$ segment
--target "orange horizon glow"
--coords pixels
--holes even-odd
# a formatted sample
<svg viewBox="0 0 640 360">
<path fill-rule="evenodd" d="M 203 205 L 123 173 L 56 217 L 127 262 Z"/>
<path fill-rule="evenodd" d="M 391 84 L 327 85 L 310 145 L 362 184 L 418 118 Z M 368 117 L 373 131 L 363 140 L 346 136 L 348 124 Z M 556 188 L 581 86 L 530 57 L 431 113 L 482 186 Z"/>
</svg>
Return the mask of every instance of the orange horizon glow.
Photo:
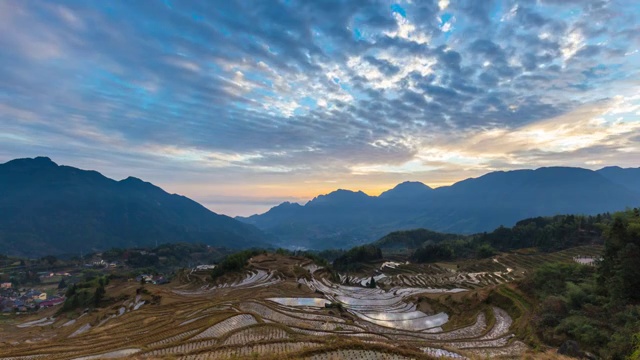
<svg viewBox="0 0 640 360">
<path fill-rule="evenodd" d="M 210 184 L 158 184 L 168 192 L 180 194 L 199 202 L 206 207 L 214 212 L 231 216 L 248 216 L 258 213 L 262 213 L 286 201 L 299 203 L 303 205 L 317 196 L 328 194 L 339 189 L 349 190 L 354 192 L 361 191 L 370 196 L 378 196 L 382 193 L 393 188 L 404 181 L 420 181 L 413 179 L 411 180 L 403 180 L 396 183 L 387 183 L 375 184 L 364 182 L 324 183 L 311 187 L 308 181 L 296 183 L 267 185 L 222 187 L 216 186 L 216 193 L 211 193 Z M 451 185 L 463 179 L 455 179 L 457 180 L 423 183 L 434 189 L 439 187 Z M 243 195 L 236 201 L 225 197 L 231 193 Z M 251 204 L 243 203 L 243 199 L 250 199 L 256 202 L 264 202 L 261 204 Z M 216 200 L 217 196 L 226 198 L 221 200 Z"/>
</svg>

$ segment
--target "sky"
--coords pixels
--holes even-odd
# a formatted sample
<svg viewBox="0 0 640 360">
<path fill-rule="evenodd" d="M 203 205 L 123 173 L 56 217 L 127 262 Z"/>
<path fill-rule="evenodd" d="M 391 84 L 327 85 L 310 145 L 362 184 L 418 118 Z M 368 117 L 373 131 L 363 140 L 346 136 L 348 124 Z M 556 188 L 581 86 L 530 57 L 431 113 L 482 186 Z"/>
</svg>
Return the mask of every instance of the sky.
<svg viewBox="0 0 640 360">
<path fill-rule="evenodd" d="M 402 181 L 415 180 L 437 187 L 492 171 L 551 166 L 576 166 L 595 169 L 610 165 L 640 167 L 640 2 L 633 0 L 427 1 L 190 1 L 186 0 L 110 1 L 38 1 L 0 0 L 0 162 L 23 157 L 48 156 L 60 164 L 95 170 L 115 179 L 136 176 L 172 192 L 186 195 L 221 214 L 246 215 L 262 212 L 285 200 L 303 202 L 338 188 L 360 190 L 374 196 Z"/>
</svg>

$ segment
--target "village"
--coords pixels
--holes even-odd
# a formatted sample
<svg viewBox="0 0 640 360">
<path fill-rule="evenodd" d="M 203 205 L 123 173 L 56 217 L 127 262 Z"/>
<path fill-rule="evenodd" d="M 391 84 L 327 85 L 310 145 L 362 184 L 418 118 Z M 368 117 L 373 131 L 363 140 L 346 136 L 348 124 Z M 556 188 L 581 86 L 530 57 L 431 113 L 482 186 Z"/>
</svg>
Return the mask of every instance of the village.
<svg viewBox="0 0 640 360">
<path fill-rule="evenodd" d="M 13 282 L 4 282 L 0 284 L 0 310 L 3 314 L 14 313 L 24 313 L 36 311 L 40 309 L 61 305 L 65 300 L 64 295 L 65 291 L 64 288 L 57 288 L 49 286 L 25 287 L 14 287 Z M 51 276 L 70 276 L 70 273 L 56 274 L 51 273 Z"/>
<path fill-rule="evenodd" d="M 66 299 L 65 295 L 69 286 L 94 277 L 107 276 L 123 278 L 133 282 L 155 284 L 165 284 L 169 282 L 167 276 L 157 271 L 154 267 L 142 269 L 138 269 L 123 261 L 111 259 L 105 260 L 102 253 L 95 253 L 83 259 L 65 261 L 51 257 L 37 260 L 17 259 L 4 258 L 0 267 L 0 314 L 4 316 L 29 314 L 64 304 Z M 147 255 L 147 251 L 139 251 L 140 255 Z"/>
</svg>

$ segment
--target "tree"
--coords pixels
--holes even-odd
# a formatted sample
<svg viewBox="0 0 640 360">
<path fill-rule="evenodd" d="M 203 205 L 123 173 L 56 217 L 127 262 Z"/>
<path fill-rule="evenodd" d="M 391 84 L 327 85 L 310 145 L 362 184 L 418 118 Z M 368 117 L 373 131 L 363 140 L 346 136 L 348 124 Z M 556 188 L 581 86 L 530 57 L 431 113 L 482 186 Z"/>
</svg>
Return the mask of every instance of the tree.
<svg viewBox="0 0 640 360">
<path fill-rule="evenodd" d="M 102 286 L 98 286 L 95 291 L 94 295 L 94 299 L 95 305 L 97 308 L 104 297 L 104 296 L 106 292 L 104 287 Z"/>
<path fill-rule="evenodd" d="M 75 295 L 77 290 L 77 286 L 74 284 L 72 284 L 67 290 L 65 294 L 66 299 L 67 298 L 71 298 L 74 294 Z"/>
<path fill-rule="evenodd" d="M 478 258 L 483 259 L 481 258 L 485 258 L 492 257 L 496 253 L 494 248 L 490 246 L 492 245 L 486 244 L 482 244 L 478 249 Z"/>
<path fill-rule="evenodd" d="M 603 259 L 600 263 L 598 269 L 598 285 L 602 293 L 608 293 L 618 300 L 625 300 L 640 301 L 640 259 L 640 217 L 636 216 L 635 210 L 629 210 L 625 212 L 617 213 L 612 223 L 606 231 L 606 238 Z"/>
<path fill-rule="evenodd" d="M 633 243 L 629 243 L 620 251 L 619 262 L 616 267 L 616 276 L 614 284 L 614 290 L 618 298 L 636 301 L 640 301 L 640 248 Z"/>
<path fill-rule="evenodd" d="M 239 271 L 243 269 L 248 263 L 249 259 L 261 253 L 260 251 L 256 250 L 245 250 L 230 255 L 224 258 L 212 271 L 211 276 L 214 280 L 228 272 Z"/>
<path fill-rule="evenodd" d="M 42 261 L 47 263 L 51 266 L 55 264 L 57 262 L 57 258 L 55 256 L 49 255 L 47 256 L 46 256 L 41 259 Z"/>
<path fill-rule="evenodd" d="M 421 247 L 415 250 L 411 257 L 412 260 L 418 262 L 432 262 L 452 259 L 454 256 L 454 244 L 447 242 L 443 242 L 436 244 L 428 242 Z"/>
<path fill-rule="evenodd" d="M 370 282 L 368 283 L 368 287 L 371 288 L 376 288 L 376 281 L 374 277 L 372 275 Z"/>
<path fill-rule="evenodd" d="M 66 282 L 64 278 L 62 278 L 59 283 L 58 285 L 58 289 L 63 289 L 67 287 L 67 286 Z"/>
<path fill-rule="evenodd" d="M 635 346 L 634 351 L 630 356 L 629 359 L 632 360 L 640 360 L 640 333 L 638 333 L 634 335 L 634 342 Z"/>
<path fill-rule="evenodd" d="M 363 263 L 382 259 L 382 252 L 380 248 L 373 245 L 365 245 L 363 246 L 358 246 L 351 249 L 334 261 L 333 266 L 337 269 L 342 271 L 358 269 Z"/>
<path fill-rule="evenodd" d="M 102 253 L 102 257 L 105 261 L 109 261 L 110 262 L 118 260 L 122 257 L 124 253 L 123 249 L 116 248 L 112 248 L 112 249 L 105 251 Z"/>
</svg>

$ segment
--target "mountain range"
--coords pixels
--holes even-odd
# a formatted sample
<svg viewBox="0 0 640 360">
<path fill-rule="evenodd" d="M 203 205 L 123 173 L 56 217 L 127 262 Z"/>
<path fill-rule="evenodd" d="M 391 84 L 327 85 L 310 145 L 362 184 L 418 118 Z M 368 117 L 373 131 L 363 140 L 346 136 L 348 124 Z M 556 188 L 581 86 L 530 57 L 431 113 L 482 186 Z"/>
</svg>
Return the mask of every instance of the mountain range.
<svg viewBox="0 0 640 360">
<path fill-rule="evenodd" d="M 16 159 L 0 165 L 0 253 L 28 256 L 96 251 L 116 247 L 150 246 L 156 243 L 177 242 L 200 242 L 219 247 L 240 248 L 276 246 L 313 249 L 346 248 L 374 241 L 393 231 L 422 228 L 450 234 L 468 234 L 492 230 L 501 225 L 510 226 L 523 218 L 561 214 L 593 214 L 619 210 L 640 205 L 640 168 L 607 167 L 596 171 L 578 168 L 552 167 L 531 170 L 499 171 L 461 181 L 450 186 L 433 189 L 420 182 L 404 182 L 378 196 L 370 196 L 361 191 L 337 190 L 325 195 L 320 195 L 303 205 L 285 202 L 260 215 L 232 218 L 214 213 L 191 199 L 167 192 L 152 184 L 133 177 L 118 181 L 106 177 L 97 172 L 58 165 L 45 156 L 31 159 Z"/>
<path fill-rule="evenodd" d="M 194 201 L 183 196 L 168 193 L 152 184 L 133 177 L 118 181 L 110 179 L 97 172 L 58 165 L 45 156 L 31 159 L 16 159 L 0 165 L 0 253 L 27 256 L 39 256 L 47 254 L 80 253 L 119 247 L 149 246 L 156 243 L 175 242 L 202 242 L 210 245 L 234 248 L 261 247 L 268 246 L 265 234 L 253 226 L 213 212 Z"/>
<path fill-rule="evenodd" d="M 466 179 L 449 186 L 433 189 L 419 182 L 404 182 L 378 196 L 370 196 L 360 191 L 338 190 L 326 195 L 321 195 L 303 205 L 285 202 L 262 214 L 238 219 L 261 229 L 277 238 L 280 246 L 317 249 L 334 248 L 345 248 L 377 240 L 389 232 L 408 229 L 423 228 L 441 232 L 468 234 L 493 230 L 500 225 L 511 226 L 519 220 L 530 217 L 563 214 L 592 214 L 615 211 L 640 205 L 640 168 L 607 167 L 596 171 L 581 168 L 561 167 L 548 167 L 532 170 L 497 171 L 475 178 Z"/>
</svg>

